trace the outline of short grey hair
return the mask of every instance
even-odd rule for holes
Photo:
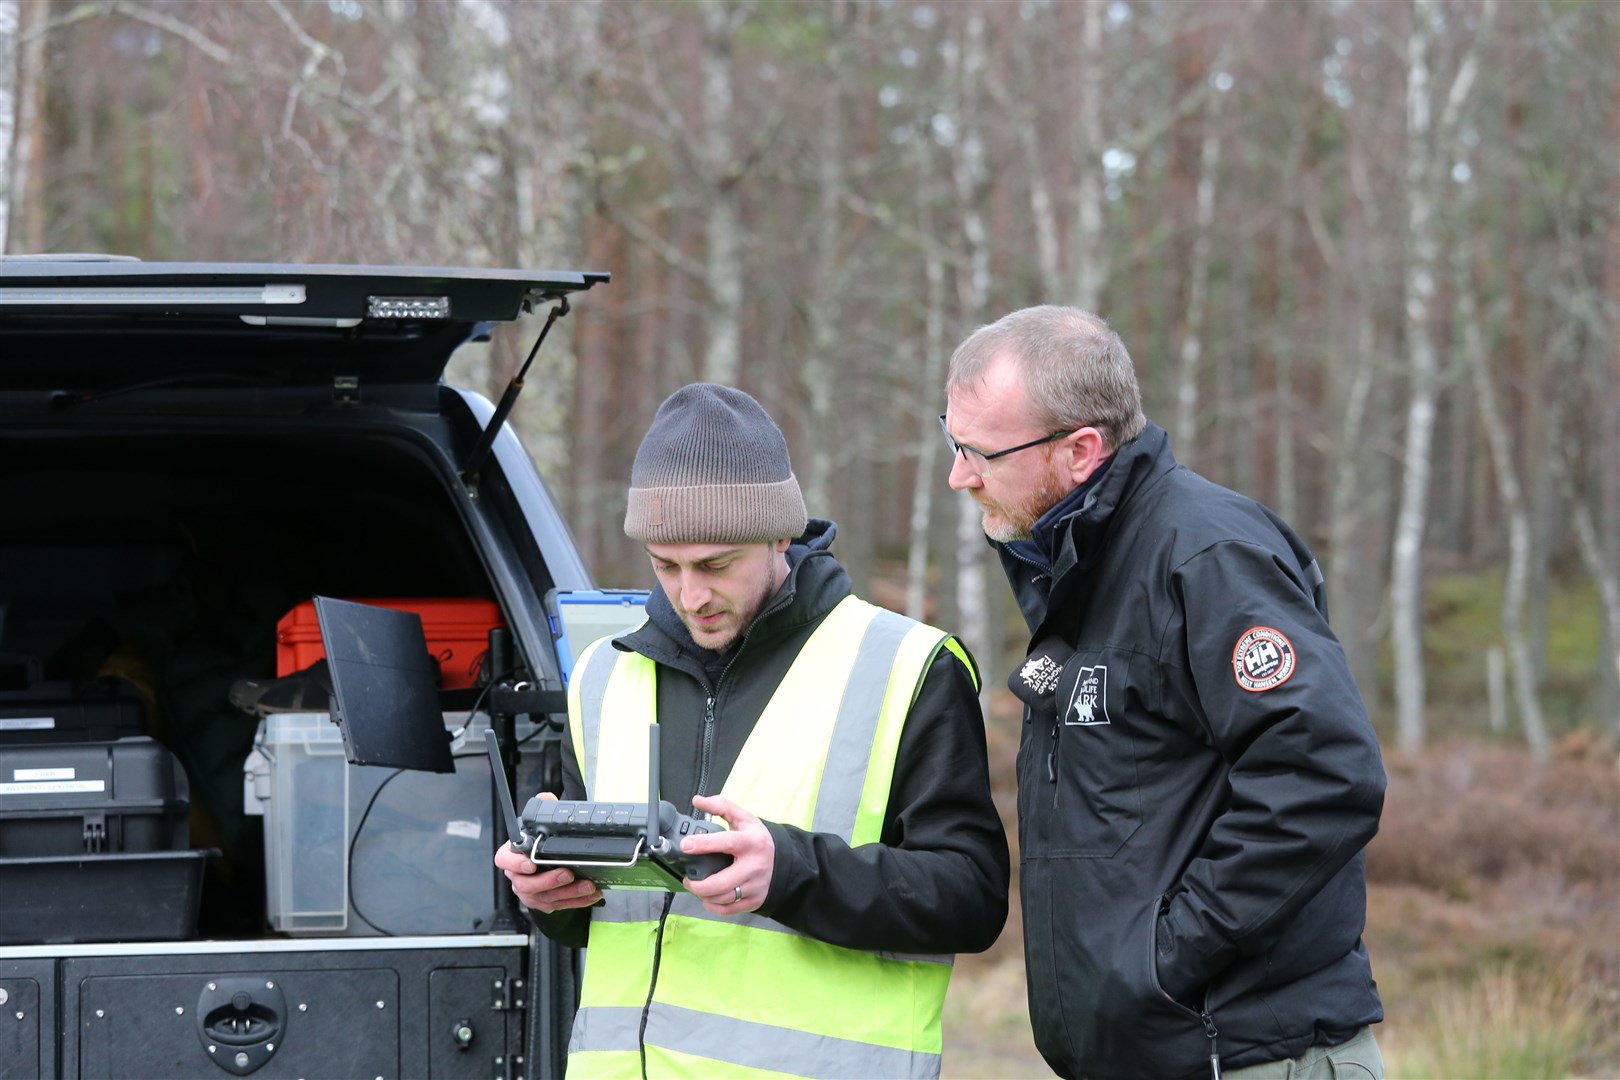
[[[1049,431],[1071,431],[1087,425],[1099,428],[1110,452],[1139,435],[1146,424],[1134,365],[1121,339],[1104,320],[1077,307],[1044,304],[1015,311],[973,332],[952,354],[947,377],[947,392],[970,388],[981,379],[988,365],[1005,354],[1023,377],[1031,419]]]

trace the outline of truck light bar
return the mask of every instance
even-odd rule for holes
[[[368,316],[375,318],[448,319],[451,313],[450,298],[446,296],[383,296],[373,295],[368,297]]]
[[[284,305],[305,303],[307,289],[301,284],[267,284],[260,286],[208,287],[196,286],[98,287],[32,287],[0,288],[0,306],[143,305],[160,306],[214,304],[223,305]]]

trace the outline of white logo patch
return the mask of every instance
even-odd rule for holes
[[[1260,692],[1280,686],[1290,678],[1296,669],[1296,654],[1288,638],[1276,629],[1256,625],[1241,636],[1233,652],[1232,663],[1236,682],[1248,692]]]
[[[1071,726],[1090,726],[1111,724],[1106,710],[1107,666],[1090,667],[1081,667],[1074,691],[1064,715],[1064,724]]]
[[[1054,689],[1063,669],[1045,654],[1029,658],[1020,670],[1019,677],[1034,693],[1042,695],[1049,693]]]

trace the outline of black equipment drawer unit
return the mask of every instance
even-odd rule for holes
[[[94,946],[76,946],[59,960],[56,977],[61,990],[60,1057],[62,1077],[220,1080],[228,1076],[285,1077],[479,1078],[530,1075],[523,1062],[511,1056],[521,1044],[527,1003],[523,935],[503,934],[472,938],[345,939],[339,942],[214,942],[170,946],[170,950],[97,955]]]
[[[54,1076],[57,1020],[56,962],[50,959],[0,959],[0,1079]]]

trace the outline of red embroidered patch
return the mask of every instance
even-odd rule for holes
[[[1296,668],[1296,654],[1289,639],[1279,631],[1268,627],[1256,626],[1244,633],[1240,638],[1233,652],[1232,664],[1236,681],[1245,691],[1260,692],[1274,688],[1289,680]]]

